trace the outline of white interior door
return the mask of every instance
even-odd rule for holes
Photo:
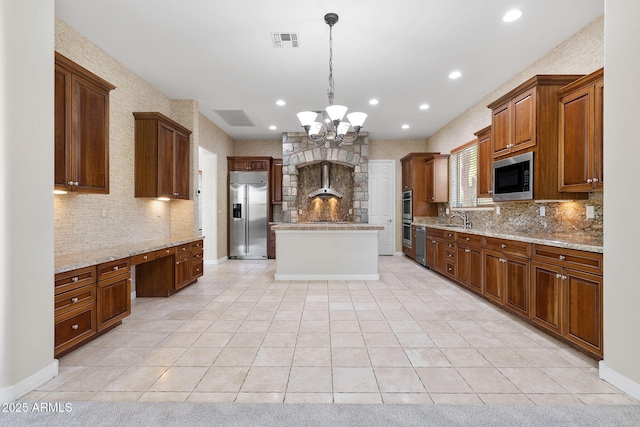
[[[374,224],[384,225],[384,229],[379,232],[379,255],[393,255],[395,247],[395,196],[394,192],[395,184],[395,162],[392,160],[371,160],[368,165],[369,175],[369,223]]]

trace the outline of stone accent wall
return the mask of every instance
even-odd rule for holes
[[[340,147],[328,142],[318,148],[307,138],[305,133],[298,132],[283,134],[283,207],[284,222],[298,223],[298,210],[302,205],[299,201],[299,197],[307,197],[307,194],[300,194],[298,190],[298,168],[325,161],[354,167],[353,182],[353,220],[357,223],[368,223],[368,170],[369,148],[368,135],[363,133],[354,143]]]

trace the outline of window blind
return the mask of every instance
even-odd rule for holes
[[[450,206],[453,208],[478,207],[477,190],[478,160],[478,145],[476,140],[474,142],[464,145],[452,151],[450,158]]]

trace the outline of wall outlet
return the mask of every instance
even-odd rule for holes
[[[102,209],[101,213],[101,217],[104,218],[108,217],[107,216],[107,212],[106,209]]]
[[[539,209],[539,214],[542,218],[543,217],[546,215],[546,211],[545,206],[540,206]]]
[[[495,210],[496,215],[500,215],[501,214],[501,210],[499,206],[497,206],[496,205]]]
[[[301,208],[299,211],[300,216],[301,215],[303,214],[303,210]]]
[[[448,216],[450,213],[450,212],[449,208],[447,208],[446,207],[445,212]]]
[[[589,219],[594,219],[595,217],[595,211],[594,206],[586,206],[586,218]]]

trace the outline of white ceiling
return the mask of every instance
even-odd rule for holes
[[[336,12],[340,18],[333,30],[334,56],[335,103],[369,114],[363,128],[375,139],[426,138],[486,95],[603,13],[605,0],[188,0],[55,0],[55,14],[169,97],[175,99],[197,99],[201,112],[236,140],[280,139],[281,132],[300,131],[296,113],[303,110],[321,110],[327,105],[329,41],[329,28],[322,18],[327,12]],[[230,127],[213,110],[244,110],[255,126]],[[298,34],[300,48],[274,49],[271,40],[271,32],[293,32]],[[503,13],[513,8],[523,10],[522,19],[509,24],[502,22]],[[455,68],[463,73],[461,79],[451,80],[446,76]],[[376,97],[380,105],[370,107],[368,100]],[[431,105],[427,111],[417,109],[422,102]],[[284,107],[275,106],[278,99],[287,101]],[[404,123],[411,125],[408,130],[400,129]],[[277,125],[277,131],[269,130],[269,125]]]

